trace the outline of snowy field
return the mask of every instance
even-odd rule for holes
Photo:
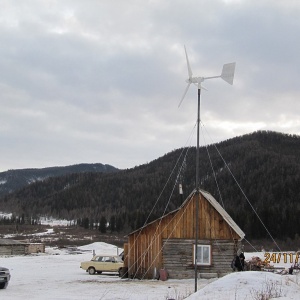
[[[90,275],[80,268],[80,262],[92,259],[93,251],[97,254],[119,254],[123,250],[113,245],[101,242],[97,242],[76,248],[60,249],[48,247],[45,253],[23,256],[0,256],[0,266],[9,268],[12,276],[7,289],[0,291],[0,300],[17,300],[27,298],[31,300],[70,300],[94,299],[103,300],[164,300],[173,299],[180,300],[185,299],[192,300],[199,299],[203,300],[252,299],[271,299],[261,297],[267,294],[273,298],[288,299],[300,299],[300,275],[280,275],[267,272],[239,272],[230,274],[219,279],[212,279],[208,280],[198,279],[198,291],[194,294],[194,279],[186,280],[176,280],[170,279],[166,281],[121,279],[115,274]],[[262,252],[245,253],[246,261],[257,255],[262,259],[266,258]],[[61,225],[63,221],[44,219],[44,223],[52,226]],[[281,263],[275,266],[289,268],[292,264],[284,263],[281,258]],[[54,229],[49,229],[43,234],[51,234]]]
[[[178,296],[181,294],[186,295],[193,290],[194,280],[187,280],[183,281],[177,280],[161,281],[153,280],[134,280],[120,279],[117,274],[104,274],[91,276],[79,267],[81,261],[90,260],[92,256],[93,250],[97,253],[113,254],[117,253],[117,247],[104,243],[94,243],[79,248],[83,254],[77,254],[72,251],[64,250],[56,250],[52,248],[47,248],[45,254],[32,255],[28,256],[4,257],[0,257],[0,265],[10,269],[12,278],[6,290],[0,290],[0,299],[24,299],[24,296],[30,296],[30,300],[37,299],[72,299],[74,300],[91,299],[167,299]]]
[[[60,250],[53,248],[46,248],[46,253],[34,255],[10,257],[0,257],[0,265],[10,269],[12,277],[7,290],[0,290],[0,299],[7,300],[23,299],[30,296],[30,300],[50,299],[71,300],[93,299],[114,300],[118,299],[129,300],[138,299],[142,300],[183,299],[263,299],[256,297],[262,292],[271,288],[275,295],[280,295],[282,299],[300,299],[300,275],[281,275],[265,272],[243,272],[233,273],[222,278],[208,280],[202,279],[198,281],[198,292],[194,294],[194,280],[174,280],[170,279],[166,281],[148,280],[137,280],[121,279],[115,274],[90,275],[78,267],[81,261],[90,260],[93,252],[99,253],[114,254],[121,250],[112,245],[99,242],[77,248],[81,251],[73,251],[69,249]]]

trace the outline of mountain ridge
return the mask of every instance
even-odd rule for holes
[[[50,177],[56,177],[64,175],[73,173],[92,172],[114,172],[120,170],[110,165],[99,163],[82,163],[68,166],[37,168],[13,169],[7,170],[9,171],[0,172],[0,197],[13,192],[26,186],[31,183],[38,181],[42,181]]]
[[[114,226],[110,229],[125,232],[141,227],[145,223],[155,219],[166,213],[179,207],[182,202],[195,187],[195,163],[196,151],[194,147],[173,150],[149,163],[129,169],[106,173],[93,173],[69,174],[59,177],[53,177],[40,182],[35,182],[0,199],[0,210],[33,216],[45,215],[72,220],[77,219],[79,224],[85,223],[87,227],[107,221]],[[246,234],[255,238],[264,238],[266,233],[262,225],[257,221],[256,212],[262,219],[272,235],[279,237],[288,237],[292,239],[299,237],[298,220],[300,213],[300,137],[296,135],[290,135],[267,131],[259,131],[210,145],[199,149],[201,158],[199,168],[200,187],[209,192],[222,204],[228,213]],[[179,183],[183,184],[184,192],[183,196],[179,195],[177,187]],[[245,198],[244,193],[255,210],[254,213]]]

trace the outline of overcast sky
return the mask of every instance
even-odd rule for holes
[[[0,4],[0,170],[72,165],[80,163],[98,163],[109,164],[119,168],[131,168],[151,161],[175,149],[196,144],[195,134],[189,142],[197,117],[197,87],[192,84],[182,105],[178,108],[188,76],[184,48],[186,46],[194,76],[209,76],[220,75],[224,63],[237,62],[233,86],[220,79],[208,80],[203,83],[207,90],[201,93],[201,120],[211,140],[201,140],[201,144],[221,141],[258,130],[267,130],[300,135],[300,1],[294,0],[131,0],[23,0],[2,0]]]

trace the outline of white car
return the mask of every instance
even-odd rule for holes
[[[124,266],[123,260],[117,255],[111,255],[113,256],[105,255],[96,255],[91,259],[93,260],[89,261],[81,262],[80,268],[87,271],[90,275],[94,275],[96,273],[100,274],[103,272],[118,272],[120,276],[121,275],[122,269]]]
[[[0,289],[5,289],[8,285],[10,278],[11,277],[9,269],[2,267],[0,267]]]

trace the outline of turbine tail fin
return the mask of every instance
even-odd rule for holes
[[[223,80],[232,85],[233,83],[234,76],[236,63],[234,62],[232,63],[228,63],[223,65],[223,67],[221,77]]]

